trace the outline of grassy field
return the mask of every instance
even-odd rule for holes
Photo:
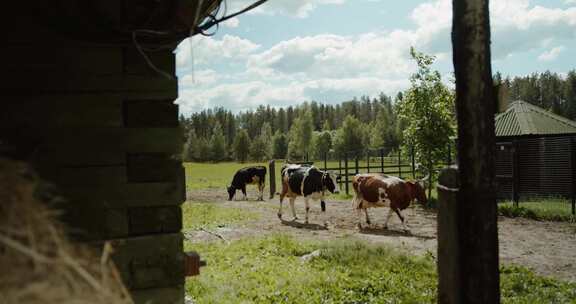
[[[511,217],[523,217],[538,220],[561,221],[569,221],[576,222],[576,217],[573,216],[571,212],[571,202],[566,200],[546,199],[537,201],[524,201],[519,202],[519,206],[515,207],[512,202],[503,202],[498,204],[499,213],[504,216]]]
[[[194,303],[417,303],[436,303],[437,276],[433,255],[413,256],[404,254],[383,245],[374,245],[348,237],[329,240],[301,240],[279,233],[265,236],[248,236],[236,241],[185,242],[185,249],[197,251],[210,264],[202,269],[200,276],[186,279],[186,292],[194,299]],[[501,268],[501,294],[503,303],[576,303],[576,284],[539,276],[524,267],[507,266]],[[258,215],[248,209],[224,207],[212,202],[188,202],[183,205],[184,230],[216,229],[222,227],[233,229],[244,222],[258,219]],[[249,164],[222,163],[218,164],[192,164],[186,164],[187,183],[188,189],[223,188],[237,169]],[[313,252],[319,253],[308,259],[302,258]]]
[[[409,256],[382,245],[375,245],[349,238],[327,241],[298,240],[284,234],[274,234],[263,237],[248,237],[228,243],[217,241],[202,243],[185,242],[185,250],[196,250],[206,261],[211,261],[208,267],[204,267],[200,276],[187,279],[186,290],[196,303],[416,303],[436,303],[437,276],[433,255]],[[501,267],[501,285],[502,303],[576,303],[576,284],[563,282],[539,276],[523,267]],[[185,207],[184,217],[185,227],[191,228],[202,227],[228,226],[232,228],[243,221],[249,221],[254,215],[247,211],[239,210],[229,213],[221,207],[206,207],[207,203],[188,203]],[[318,253],[308,258],[302,258],[314,252]]]
[[[225,208],[209,202],[189,201],[182,205],[183,227],[186,230],[198,230],[202,228],[209,229],[224,227],[229,226],[244,221],[256,219],[258,218],[258,214],[254,212],[249,212],[240,208]]]

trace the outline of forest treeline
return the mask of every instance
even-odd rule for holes
[[[181,116],[180,121],[185,142],[183,157],[184,161],[220,161],[229,160],[244,161],[251,160],[258,161],[274,158],[288,158],[293,160],[312,159],[319,159],[329,152],[334,155],[346,151],[356,151],[372,148],[386,147],[393,150],[399,148],[403,141],[404,124],[398,115],[398,106],[402,98],[402,93],[392,97],[382,93],[374,98],[364,96],[337,104],[325,104],[313,101],[294,106],[278,108],[262,105],[255,109],[235,114],[221,107],[194,113],[188,117]],[[494,77],[495,82],[507,86],[510,100],[523,100],[568,118],[576,120],[576,69],[564,76],[548,71],[519,77],[503,78],[499,72]]]

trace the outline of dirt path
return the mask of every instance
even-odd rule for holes
[[[324,226],[324,219],[321,214],[318,202],[311,203],[310,224],[304,224],[304,205],[302,199],[296,200],[296,210],[299,220],[293,221],[287,200],[284,203],[283,222],[277,218],[278,198],[262,202],[252,201],[256,194],[248,192],[249,201],[226,201],[225,193],[208,190],[189,192],[189,199],[212,202],[224,207],[241,208],[260,213],[259,219],[229,228],[220,228],[216,232],[228,240],[233,240],[248,236],[270,233],[285,233],[301,239],[329,240],[347,237],[362,239],[374,243],[386,244],[415,255],[428,254],[436,255],[436,216],[434,212],[416,207],[404,211],[411,231],[407,233],[403,232],[399,219],[394,215],[390,221],[388,230],[382,229],[387,209],[382,208],[369,210],[373,225],[360,231],[356,227],[357,220],[355,214],[351,209],[349,201],[335,201],[328,198],[326,217],[329,223],[327,230]],[[523,265],[532,269],[539,274],[576,282],[576,225],[567,223],[545,222],[523,219],[514,219],[499,217],[499,228],[500,259],[502,263]],[[213,235],[200,231],[190,231],[185,234],[190,241],[197,242],[218,239]]]

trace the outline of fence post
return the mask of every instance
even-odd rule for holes
[[[450,166],[452,161],[451,152],[451,141],[448,145],[448,151],[447,166]]]
[[[438,233],[437,240],[438,245],[437,250],[438,288],[439,303],[462,303],[458,293],[461,289],[460,277],[461,251],[459,240],[458,205],[458,196],[459,180],[457,167],[449,167],[442,170],[438,178],[437,188],[438,198],[437,229]]]
[[[349,179],[348,172],[348,153],[346,152],[344,153],[345,171],[345,191],[347,196],[349,193],[349,187],[348,183]]]
[[[269,161],[269,175],[270,181],[269,183],[270,199],[274,198],[274,197],[276,190],[276,185],[275,180],[276,182],[275,175],[275,161],[274,159]]]
[[[576,215],[576,150],[576,146],[574,143],[574,137],[570,137],[570,153],[571,159],[570,166],[572,170],[572,215]]]
[[[326,151],[324,154],[324,171],[328,170],[327,169],[327,157],[328,153]]]
[[[381,173],[384,174],[384,148],[381,148],[380,151],[381,168]]]
[[[358,153],[355,153],[355,174],[359,174],[359,158]]]
[[[518,142],[517,140],[513,140],[512,153],[512,158],[513,164],[512,168],[513,188],[513,194],[512,192],[513,200],[513,205],[516,207],[520,206],[519,205],[519,189],[520,181],[519,183],[520,178],[519,165],[519,155]]]
[[[370,150],[367,150],[366,155],[367,153],[367,173],[370,173]]]
[[[416,177],[415,166],[415,153],[414,146],[411,146],[411,163],[413,179],[417,178]]]
[[[401,150],[402,149],[398,148],[398,177],[400,177],[401,179],[402,173],[401,164],[402,166],[401,159]]]

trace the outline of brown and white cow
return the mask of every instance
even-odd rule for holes
[[[401,221],[405,231],[409,230],[406,225],[406,221],[401,211],[407,208],[414,199],[425,204],[427,200],[424,187],[424,180],[412,181],[406,181],[397,177],[378,174],[358,174],[352,178],[352,184],[355,194],[352,201],[354,209],[357,210],[358,222],[358,227],[362,229],[361,222],[361,211],[364,210],[367,224],[371,224],[368,212],[368,208],[386,207],[390,208],[383,227],[387,230],[387,225],[393,211],[397,214]]]

